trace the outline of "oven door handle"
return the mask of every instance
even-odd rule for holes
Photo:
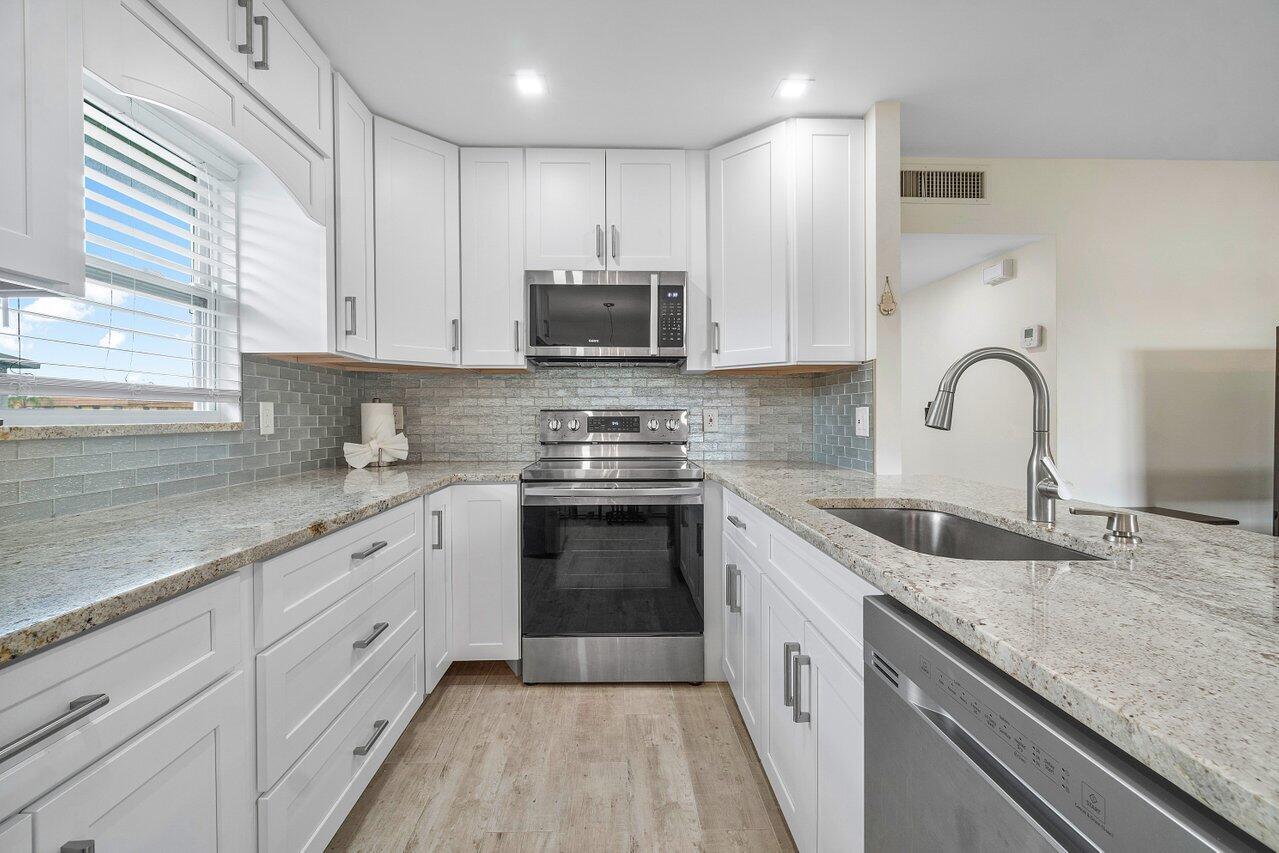
[[[635,504],[646,505],[669,504],[702,504],[703,487],[699,483],[694,485],[624,487],[553,485],[524,485],[522,503],[526,505],[564,505],[581,504],[586,505],[605,504],[614,505]]]

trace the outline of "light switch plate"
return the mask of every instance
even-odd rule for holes
[[[274,402],[260,402],[259,427],[259,433],[264,436],[273,434],[275,430],[274,411]]]
[[[718,431],[719,423],[718,411],[715,409],[703,409],[703,421],[702,430],[704,433],[709,432],[714,432]]]
[[[870,433],[870,408],[867,406],[859,406],[855,408],[855,435],[859,437],[869,437]]]

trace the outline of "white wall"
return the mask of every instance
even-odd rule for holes
[[[948,433],[924,427],[923,406],[933,399],[941,376],[956,358],[978,347],[998,345],[1024,352],[1044,374],[1055,398],[1056,378],[1056,256],[1053,238],[1046,238],[904,294],[901,301],[903,434],[903,473],[935,473],[1023,488],[1031,443],[1032,397],[1029,384],[1014,366],[1001,362],[983,362],[967,370],[958,385],[952,429]],[[1003,258],[1014,258],[1017,274],[1013,280],[994,287],[981,283],[982,269]],[[1033,351],[1020,348],[1020,329],[1033,323],[1045,326],[1043,345]]]
[[[990,204],[903,204],[903,231],[913,233],[1041,233],[1055,237],[1057,260],[1057,456],[1080,497],[1118,505],[1158,504],[1236,517],[1253,530],[1270,531],[1274,426],[1275,327],[1279,324],[1279,163],[1023,159],[949,160],[931,158],[910,163],[981,163],[987,166]]]
[[[875,359],[872,439],[874,444],[874,471],[883,474],[900,474],[902,465],[901,350],[900,311],[884,317],[878,309],[879,295],[887,278],[900,297],[901,247],[900,160],[900,104],[896,102],[877,102],[866,115],[866,245],[867,347]]]

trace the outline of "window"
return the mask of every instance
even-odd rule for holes
[[[235,186],[153,134],[87,101],[84,109],[86,294],[82,299],[29,289],[0,290],[0,417],[8,424],[200,421],[237,420],[240,384]]]

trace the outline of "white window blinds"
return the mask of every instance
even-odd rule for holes
[[[84,112],[86,293],[84,299],[32,291],[0,293],[0,405],[5,409],[155,409],[193,413],[218,411],[220,405],[239,400],[237,245],[235,187],[149,132],[86,102]]]

